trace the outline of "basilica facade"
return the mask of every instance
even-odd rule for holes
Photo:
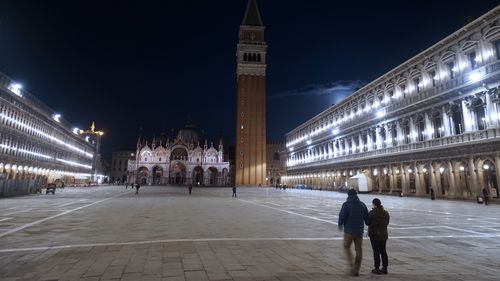
[[[366,177],[367,191],[422,196],[434,193],[439,197],[450,198],[477,198],[485,188],[494,200],[499,199],[500,156],[500,5],[491,11],[358,90],[350,96],[297,127],[287,134],[287,174],[284,180],[288,185],[305,184],[313,188],[336,189],[348,187],[352,178]]]
[[[230,184],[230,163],[224,159],[224,147],[221,139],[215,148],[212,142],[209,146],[207,141],[201,139],[195,126],[191,125],[187,125],[184,129],[181,129],[172,141],[164,137],[159,139],[154,138],[151,142],[141,139],[138,142],[134,159],[128,160],[127,170],[128,174],[127,179],[129,183],[135,182],[144,185],[185,185],[189,184],[203,186],[226,186]],[[204,145],[199,145],[201,141]]]

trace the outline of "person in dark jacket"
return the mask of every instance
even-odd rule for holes
[[[368,226],[368,233],[372,247],[373,251],[374,259],[374,268],[371,272],[375,274],[387,274],[388,261],[388,257],[386,249],[386,243],[388,238],[388,234],[387,227],[389,223],[390,219],[389,213],[387,212],[381,204],[381,202],[378,198],[374,198],[372,202],[373,209],[368,214],[369,219]],[[380,269],[380,258],[382,258],[382,269]]]
[[[351,267],[350,272],[351,276],[358,276],[362,258],[362,245],[364,229],[364,224],[368,222],[368,211],[366,205],[359,200],[356,190],[350,189],[348,192],[348,197],[345,203],[343,203],[339,216],[338,222],[339,230],[344,230],[344,236],[343,245],[345,254],[348,262]],[[356,256],[353,263],[352,253],[350,247],[354,241]]]
[[[236,186],[233,186],[232,190],[233,192],[232,197],[235,197],[236,199],[237,195],[236,190]]]
[[[489,205],[489,193],[487,188],[485,188],[487,187],[483,188],[482,192],[484,200],[485,205]]]

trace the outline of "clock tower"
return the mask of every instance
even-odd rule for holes
[[[240,27],[239,38],[239,42],[237,46],[237,111],[235,165],[235,185],[240,186],[262,185],[266,184],[266,64],[266,54],[267,46],[264,40],[264,28],[256,0],[249,0],[246,9],[245,15],[242,23]]]

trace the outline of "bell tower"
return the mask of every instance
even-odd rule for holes
[[[266,184],[266,83],[266,56],[267,46],[264,40],[264,28],[256,0],[249,0],[246,9],[245,15],[239,31],[239,42],[237,46],[237,111],[235,165],[235,183],[237,186]]]

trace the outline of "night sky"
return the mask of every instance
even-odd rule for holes
[[[112,150],[134,146],[142,125],[144,135],[151,137],[183,128],[188,116],[215,142],[216,135],[223,134],[229,144],[234,143],[236,91],[236,48],[239,26],[243,17],[247,0],[177,1],[47,1],[0,0],[0,71],[14,79],[77,127],[88,127],[94,119],[98,128],[106,132],[103,142],[103,153],[108,156]],[[499,0],[463,1],[349,1],[305,0],[291,1],[259,0],[259,6],[266,29],[266,40],[269,46],[268,53],[267,86],[268,139],[284,140],[285,133],[337,102],[357,88],[380,76],[496,6]]]

